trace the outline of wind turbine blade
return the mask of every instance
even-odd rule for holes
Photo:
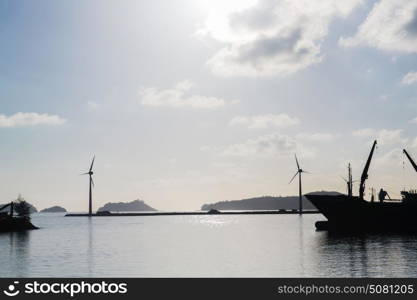
[[[289,184],[291,184],[291,183],[294,179],[299,173],[299,171],[297,171],[290,181]]]
[[[95,159],[95,154],[94,156],[91,164],[90,171],[91,172],[92,171]]]
[[[312,173],[308,171],[302,170],[302,173],[312,174]]]
[[[93,178],[91,178],[91,182],[93,187],[95,187],[95,186]]]
[[[88,173],[83,173],[79,175],[88,175],[90,173],[86,172]]]
[[[298,170],[300,169],[299,163],[297,157],[295,153],[295,158]]]

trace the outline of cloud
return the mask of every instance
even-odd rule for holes
[[[377,130],[369,128],[368,128],[357,130],[352,133],[355,137],[374,139],[378,140],[379,145],[380,144],[403,144],[407,143],[408,139],[402,136],[402,131],[404,131],[400,129],[392,130],[383,129],[381,130]]]
[[[255,138],[249,139],[242,143],[238,143],[227,146],[222,149],[217,149],[222,156],[249,157],[264,157],[283,156],[292,155],[296,152],[304,156],[313,156],[314,154],[311,149],[304,148],[293,138],[289,136],[276,133],[272,133]]]
[[[217,11],[213,12],[208,18],[203,29],[199,33],[209,36],[225,45],[207,63],[214,73],[223,76],[248,76],[253,77],[278,75],[288,75],[318,63],[322,60],[321,45],[328,32],[329,25],[333,19],[346,17],[363,0],[347,0],[343,1],[331,0],[314,1],[304,0],[295,1],[291,0],[260,0],[246,8],[221,14]]]
[[[202,173],[201,170],[186,170],[171,177],[160,177],[157,179],[150,179],[139,182],[141,185],[150,186],[153,188],[180,188],[194,186],[205,186],[215,184],[240,184],[244,181],[254,179],[254,175],[246,170],[241,166],[229,163],[213,163],[211,169],[212,172]]]
[[[286,114],[265,114],[267,115],[245,116],[238,116],[233,118],[229,123],[232,126],[245,126],[251,129],[279,128],[292,126],[298,124],[299,120],[296,118],[291,117]]]
[[[197,109],[214,109],[222,107],[228,104],[233,104],[238,102],[236,101],[227,101],[223,99],[214,97],[210,97],[199,95],[189,95],[189,92],[192,88],[194,86],[192,82],[186,80],[178,83],[173,88],[165,89],[161,89],[153,87],[142,87],[139,91],[139,95],[141,99],[141,103],[143,106],[160,107],[172,107],[176,108],[183,107],[189,107]]]
[[[402,149],[398,148],[395,148],[375,158],[375,165],[377,169],[383,169],[389,166],[401,166],[403,161],[403,153]]]
[[[383,94],[379,96],[379,100],[384,101],[388,101],[390,99],[391,95],[387,94]]]
[[[90,110],[95,110],[99,108],[101,106],[96,102],[92,101],[88,101],[86,104],[87,108],[92,109]]]
[[[411,148],[417,148],[417,137],[415,138],[411,141]]]
[[[46,125],[60,125],[66,122],[66,119],[60,117],[56,115],[41,114],[35,113],[27,113],[19,112],[13,115],[7,116],[3,114],[0,114],[0,127],[23,127],[27,126]]]
[[[417,1],[413,0],[382,0],[375,4],[365,20],[359,27],[357,32],[353,37],[341,38],[339,42],[341,46],[352,47],[363,45],[373,47],[381,50],[402,52],[409,53],[413,53],[417,52]]]
[[[274,134],[268,134],[254,139],[250,139],[242,143],[235,144],[227,146],[225,150],[223,151],[223,155],[230,156],[250,156],[260,154],[267,155],[271,155],[275,153],[281,153],[286,154],[294,152],[296,148],[296,141],[290,137],[286,135]]]
[[[311,134],[299,134],[296,136],[297,138],[298,139],[315,142],[326,142],[334,140],[337,137],[333,134],[329,133],[313,133]]]
[[[401,82],[401,83],[405,85],[409,85],[413,84],[417,82],[417,72],[408,72],[403,78]]]

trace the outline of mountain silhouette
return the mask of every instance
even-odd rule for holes
[[[269,196],[264,196],[260,197],[237,200],[222,201],[210,204],[204,204],[200,209],[204,211],[208,211],[212,209],[219,210],[261,210],[298,209],[298,196],[281,196],[277,197]],[[306,209],[315,209],[312,203],[303,196],[303,207]],[[317,193],[337,193],[335,192],[314,192]]]
[[[110,202],[99,208],[98,211],[111,211],[116,212],[121,211],[119,212],[140,211],[155,211],[157,210],[153,208],[145,203],[144,201],[138,199],[130,202],[122,202],[114,203]]]

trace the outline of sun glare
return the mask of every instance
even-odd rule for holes
[[[228,16],[233,13],[241,11],[253,6],[259,1],[255,0],[229,0],[225,1],[219,0],[199,0],[199,4],[202,9],[207,12],[207,17],[203,28],[198,32],[203,33],[209,33],[218,40],[233,40],[238,37],[232,31],[230,27],[229,20]]]
[[[214,10],[220,12],[229,12],[236,11],[247,8],[254,5],[257,1],[258,0],[204,0],[199,0],[200,5],[205,9],[209,11]]]

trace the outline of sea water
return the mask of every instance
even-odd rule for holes
[[[315,231],[314,223],[325,218],[321,215],[218,215],[184,216],[108,217],[67,217],[59,213],[40,213],[32,215],[32,222],[41,229],[19,233],[0,233],[0,277],[7,277],[401,277],[417,277],[417,235],[363,235],[359,236],[335,235]]]

